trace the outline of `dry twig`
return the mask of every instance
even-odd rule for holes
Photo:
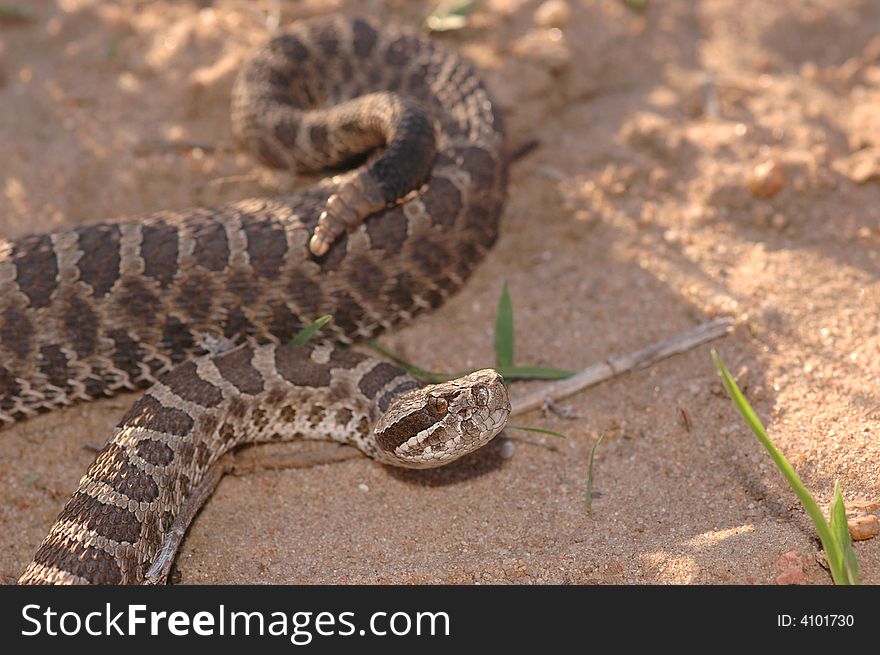
[[[645,368],[667,357],[685,352],[697,346],[708,342],[724,335],[730,330],[734,322],[732,318],[723,318],[704,323],[694,328],[630,354],[610,358],[604,362],[590,366],[572,377],[548,384],[522,398],[513,400],[512,416],[522,414],[542,407],[549,401],[556,401],[574,394],[586,388],[631,370]]]

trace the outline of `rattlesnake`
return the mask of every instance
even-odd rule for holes
[[[239,444],[262,441],[327,438],[355,445],[381,462],[414,467],[439,466],[485,443],[501,430],[511,408],[500,375],[488,369],[449,383],[424,388],[398,368],[345,347],[435,307],[459,289],[494,241],[506,186],[503,127],[495,105],[474,70],[454,53],[403,28],[379,27],[369,20],[334,17],[302,21],[268,42],[241,68],[233,89],[232,120],[235,138],[267,165],[307,172],[348,165],[349,170],[294,195],[248,200],[216,208],[166,211],[121,222],[106,222],[0,243],[0,422],[10,422],[69,403],[152,385],[120,422],[21,577],[21,583],[163,583],[184,530],[222,472],[223,455]],[[291,336],[322,313],[334,315],[326,337],[343,345],[289,346]],[[205,354],[204,343],[241,343],[225,352]]]

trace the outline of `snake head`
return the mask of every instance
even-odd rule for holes
[[[413,468],[426,468],[444,465],[486,444],[503,429],[511,410],[508,394],[501,375],[491,369],[484,369],[454,380],[407,392],[396,398],[376,424],[374,435],[383,459],[398,466]]]

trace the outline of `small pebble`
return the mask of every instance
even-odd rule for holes
[[[851,180],[859,184],[864,184],[871,181],[880,180],[880,150],[876,149],[869,149],[860,152],[850,158],[849,167],[847,173]]]
[[[786,216],[780,213],[777,213],[772,216],[771,223],[774,228],[780,230],[784,229],[788,224],[788,220]]]
[[[792,550],[785,553],[777,560],[777,566],[781,568],[782,572],[776,576],[775,581],[777,585],[803,584],[807,581],[803,569],[803,560],[797,551]]]
[[[867,515],[858,517],[848,520],[848,526],[852,539],[857,541],[870,539],[880,534],[880,519],[874,515]]]
[[[572,60],[572,53],[561,31],[557,28],[545,29],[532,29],[511,45],[511,52],[516,56],[542,66],[551,73],[558,74],[569,68]]]
[[[503,459],[510,459],[515,454],[516,446],[512,440],[506,439],[502,442],[500,450],[500,454]]]
[[[753,195],[760,198],[769,198],[775,195],[783,188],[785,181],[785,176],[782,166],[774,160],[768,160],[755,167],[746,182],[746,186]]]
[[[368,485],[364,483],[360,483],[358,486],[358,489],[363,492],[367,492],[370,490],[369,489]]]
[[[800,76],[807,80],[814,81],[818,78],[819,70],[817,64],[812,61],[807,61],[802,63],[799,70]]]
[[[547,0],[538,7],[534,13],[533,18],[536,25],[540,27],[549,28],[562,28],[566,26],[570,19],[571,11],[568,3],[563,0]]]

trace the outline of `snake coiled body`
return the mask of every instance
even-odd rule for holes
[[[356,445],[382,462],[418,467],[441,464],[488,441],[501,429],[510,407],[498,374],[484,371],[462,380],[424,389],[398,369],[347,349],[282,345],[320,314],[334,315],[326,337],[345,343],[361,340],[437,306],[460,288],[496,238],[506,184],[502,123],[488,92],[471,67],[451,51],[405,30],[381,28],[364,19],[325,18],[300,23],[273,39],[244,65],[233,90],[232,117],[236,139],[267,165],[305,171],[352,167],[298,194],[242,201],[217,208],[171,211],[0,243],[0,421],[11,422],[51,408],[153,385],[123,418],[20,580],[29,583],[142,583],[183,507],[222,455],[241,443],[324,437]],[[223,355],[205,354],[205,343],[242,343]]]
[[[222,457],[241,444],[302,439],[328,439],[357,446],[366,454],[385,463],[416,468],[442,465],[486,443],[502,429],[511,408],[500,376],[492,370],[480,371],[459,380],[425,388],[399,368],[352,350],[320,346],[268,346],[239,348],[218,356],[204,356],[181,364],[160,378],[128,411],[66,505],[19,581],[23,583],[72,584],[126,584],[164,581],[164,573],[153,580],[147,575],[183,506]]]

